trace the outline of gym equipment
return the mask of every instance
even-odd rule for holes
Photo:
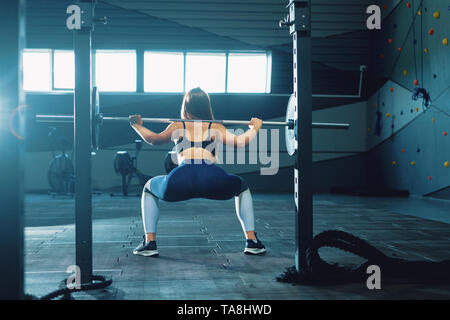
[[[99,143],[100,128],[103,122],[129,122],[129,117],[121,117],[105,116],[101,113],[98,88],[94,87],[92,96],[93,106],[92,104],[91,119],[92,139],[91,144],[92,148],[96,150],[100,148]],[[294,112],[295,106],[292,94],[287,105],[286,120],[284,121],[264,121],[263,126],[286,126],[286,145],[289,151],[288,152],[291,156],[293,153],[294,143],[296,122],[294,119]],[[155,123],[190,122],[207,122],[218,123],[226,125],[248,125],[249,121],[247,120],[195,120],[187,119],[165,118],[142,118],[142,122]],[[37,122],[58,123],[73,123],[74,115],[62,115],[36,114],[35,118]],[[312,124],[312,128],[319,129],[349,129],[350,125],[343,123],[330,123],[314,122]]]
[[[174,151],[169,151],[166,155],[164,161],[165,170],[168,175],[173,169],[175,169],[178,165],[178,164],[173,162],[172,157],[176,152]]]
[[[286,144],[289,154],[295,154],[296,158],[294,169],[294,199],[296,208],[295,221],[295,270],[299,271],[307,266],[307,254],[308,244],[313,238],[312,160],[312,56],[311,33],[311,0],[289,0],[287,16],[279,23],[280,27],[289,27],[289,32],[292,37],[293,49],[293,94],[288,105],[287,117],[294,119],[294,127],[293,132],[286,132]],[[294,151],[301,147],[301,152]],[[364,68],[361,66],[361,75]]]
[[[114,158],[114,169],[116,173],[122,176],[122,192],[124,196],[128,196],[128,188],[132,179],[135,178],[138,180],[142,188],[143,188],[145,184],[151,177],[140,172],[137,168],[137,158],[140,151],[142,147],[142,140],[135,140],[136,150],[135,154],[132,156],[126,151],[118,151]],[[113,194],[110,195],[113,196]]]
[[[450,279],[448,271],[450,267],[450,260],[438,261],[410,261],[398,258],[388,256],[364,240],[346,232],[337,230],[327,230],[316,235],[308,245],[307,253],[307,266],[298,273],[293,267],[287,269],[281,276],[277,277],[277,281],[297,284],[310,285],[334,285],[354,282],[363,283],[367,280],[367,268],[372,265],[378,266],[383,274],[383,279],[390,279],[429,283],[449,283]],[[358,265],[350,267],[328,262],[321,257],[318,249],[323,247],[328,247],[351,253],[362,258],[366,261]]]
[[[51,190],[50,194],[65,195],[69,194],[73,194],[74,190],[74,168],[70,159],[66,153],[61,153],[51,160],[47,175],[47,177]]]
[[[412,96],[412,100],[416,101],[420,98],[423,99],[423,103],[422,103],[424,107],[428,107],[431,101],[430,95],[429,94],[425,88],[414,88],[414,92]]]
[[[285,140],[287,153],[291,156],[294,155],[296,148],[296,137],[297,139],[295,132],[296,132],[296,128],[293,130],[289,129],[289,127],[285,127]],[[293,119],[295,115],[295,103],[293,95],[291,95],[288,102],[288,105],[286,113],[286,119]]]
[[[75,139],[76,193],[75,197],[76,253],[76,263],[81,269],[81,283],[85,285],[93,283],[92,254],[92,205],[91,182],[91,150],[99,148],[98,138],[102,121],[128,121],[128,118],[112,117],[103,117],[97,93],[92,88],[92,34],[96,20],[94,16],[95,0],[79,0],[76,4],[80,7],[81,19],[84,23],[80,30],[74,31],[75,75],[74,106],[74,115],[37,115],[35,120],[47,122],[65,122],[74,123]],[[297,270],[306,265],[306,257],[307,245],[313,236],[312,217],[312,128],[339,129],[349,129],[349,124],[323,123],[312,123],[312,94],[311,85],[312,81],[311,38],[311,15],[310,0],[289,0],[289,14],[284,23],[289,26],[293,41],[293,101],[294,117],[290,117],[284,122],[265,122],[266,125],[286,126],[293,131],[293,140],[291,131],[286,137],[292,142],[294,151],[301,145],[301,152],[296,152],[294,175],[296,213],[295,217],[296,239],[295,261]],[[164,122],[181,121],[181,119],[166,119],[144,118],[144,122]],[[224,124],[248,124],[248,121],[215,120]]]
[[[71,160],[65,150],[65,147],[68,143],[68,141],[62,137],[56,137],[56,128],[51,127],[48,136],[53,158],[51,161],[47,174],[47,178],[51,189],[50,194],[59,195],[66,195],[74,193],[74,168]],[[58,154],[55,151],[55,144],[58,143],[61,150]]]

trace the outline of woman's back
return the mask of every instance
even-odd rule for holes
[[[175,130],[173,136],[178,158],[178,162],[180,163],[185,160],[192,159],[204,159],[215,163],[215,152],[216,147],[215,134],[211,132],[213,131],[211,122],[203,122],[198,121],[194,122],[188,122],[176,123],[179,129]]]

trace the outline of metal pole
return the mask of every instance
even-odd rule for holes
[[[161,123],[184,122],[193,122],[200,121],[225,124],[238,125],[248,125],[249,121],[247,120],[200,120],[182,119],[160,118],[142,118],[143,122],[154,123]],[[73,115],[50,115],[40,114],[36,116],[36,122],[63,123],[73,123]],[[312,122],[312,128],[321,129],[349,129],[350,125],[345,123],[330,123]],[[100,116],[99,119],[106,122],[128,122],[130,118],[124,117],[106,117]],[[263,126],[290,126],[292,122],[286,121],[263,121]]]
[[[24,295],[24,224],[23,219],[24,213],[23,144],[24,128],[22,115],[19,106],[25,106],[25,99],[22,86],[23,81],[21,77],[22,71],[21,54],[25,46],[25,0],[8,0],[0,2],[0,41],[1,45],[0,56],[0,149],[0,175],[2,179],[0,186],[0,254],[1,258],[0,267],[0,299],[22,299]]]
[[[298,141],[297,150],[297,158],[296,165],[294,169],[294,176],[296,212],[296,219],[295,223],[296,229],[296,242],[295,261],[296,269],[298,270],[306,266],[306,246],[313,236],[313,214],[312,191],[312,74],[311,41],[311,15],[310,0],[304,1],[298,1],[290,0],[289,5],[289,10],[290,22],[294,23],[290,26],[290,31],[293,38],[293,77],[294,81],[293,85],[295,102],[295,118],[298,124],[297,129],[297,137]]]
[[[91,182],[91,120],[92,92],[92,46],[91,41],[92,37],[92,28],[88,26],[74,32],[75,70],[74,116],[75,180],[75,215],[76,237],[76,263],[81,272],[81,283],[92,283],[92,215]],[[83,14],[88,15],[93,14],[93,6],[91,1],[80,1],[79,4],[82,8]]]

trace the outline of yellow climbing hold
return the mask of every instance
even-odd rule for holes
[[[415,161],[411,161],[411,165],[414,166],[415,166]]]
[[[390,117],[390,113],[386,113],[386,117],[389,118]]]
[[[394,165],[396,165],[396,161],[392,161],[392,165],[396,166]]]
[[[433,116],[432,121],[434,124],[435,122],[435,118]]]
[[[448,44],[448,38],[444,38],[442,41],[443,45],[447,46]]]
[[[417,108],[416,106],[416,112],[420,111],[419,110],[418,106]]]
[[[419,16],[422,15],[422,11],[420,10],[418,10],[417,13]]]
[[[444,165],[447,169],[449,166],[449,161],[445,161],[444,164]]]
[[[408,70],[403,70],[403,75],[406,76],[408,72],[406,71]]]
[[[424,51],[427,55],[429,53],[429,49],[427,48],[425,48]]]
[[[436,20],[437,19],[440,17],[440,13],[441,12],[438,11],[434,12],[433,16]]]

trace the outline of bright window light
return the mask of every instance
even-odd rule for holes
[[[57,89],[74,89],[75,75],[75,67],[74,52],[70,51],[54,50],[53,66],[54,88]]]
[[[52,87],[51,66],[51,50],[42,49],[44,50],[25,50],[23,53],[23,84],[24,90],[29,91],[51,91]]]
[[[100,91],[132,92],[136,90],[136,51],[97,50],[95,56],[95,75],[96,85]]]
[[[182,52],[167,53],[157,52],[145,52],[144,57],[144,92],[183,92],[184,62],[184,57]]]
[[[259,93],[270,92],[270,86],[267,85],[268,73],[268,60],[266,54],[254,54],[234,53],[230,53],[228,59],[228,92],[240,92]]]
[[[187,53],[186,58],[186,91],[196,87],[200,87],[207,92],[225,92],[226,57],[225,53],[221,54],[211,53]]]

